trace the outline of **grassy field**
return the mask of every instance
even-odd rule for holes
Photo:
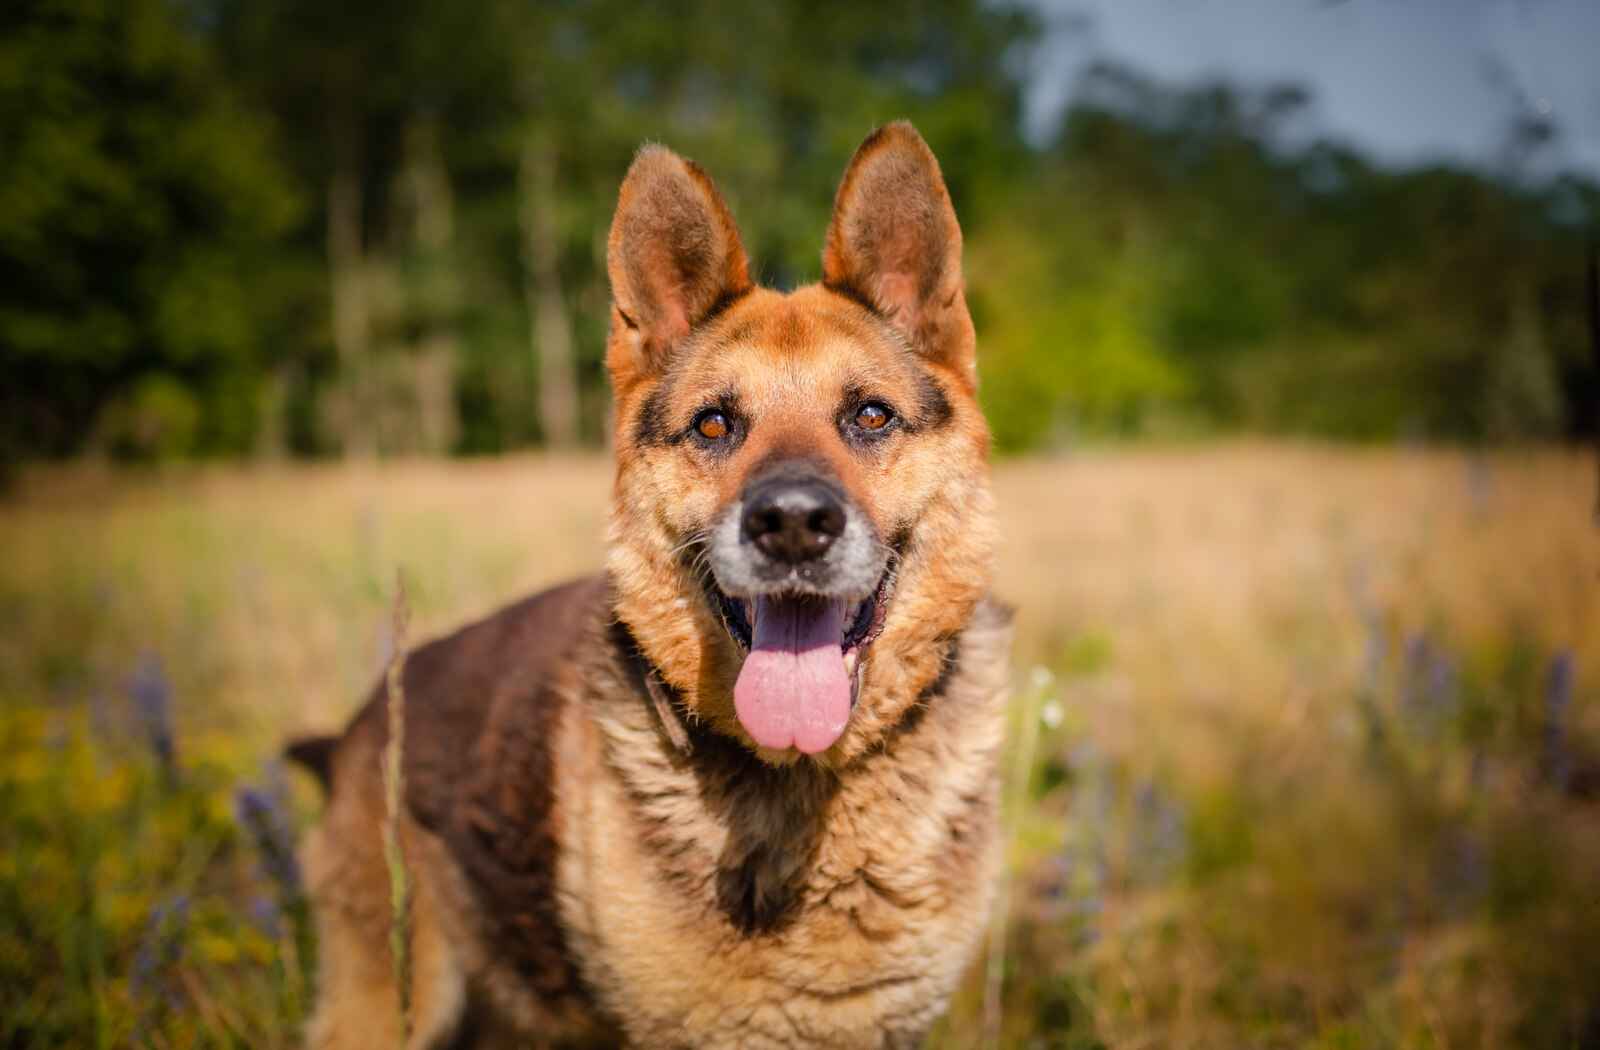
[[[1113,452],[1001,465],[996,476],[1007,536],[997,589],[1020,610],[1008,807],[1013,841],[1004,920],[935,1041],[942,1047],[1600,1047],[1600,541],[1592,523],[1593,463],[1574,454],[1367,450],[1250,445]],[[338,726],[387,660],[395,572],[405,572],[417,636],[438,632],[524,592],[599,565],[609,471],[598,458],[391,466],[223,469],[134,477],[77,470],[26,475],[0,514],[0,1046],[294,1046],[315,962],[291,841],[316,811],[316,793],[273,759],[287,735]]]

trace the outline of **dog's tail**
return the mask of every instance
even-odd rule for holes
[[[326,793],[332,790],[332,763],[340,738],[332,735],[303,737],[290,742],[285,749],[285,757],[303,767],[314,775]]]

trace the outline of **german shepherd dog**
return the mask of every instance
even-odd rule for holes
[[[975,397],[975,335],[964,295],[960,231],[936,158],[909,123],[876,130],[858,149],[839,187],[823,253],[823,282],[785,294],[754,285],[730,211],[703,170],[659,145],[642,148],[623,181],[607,249],[613,299],[606,362],[615,394],[615,478],[606,573],[538,594],[412,653],[404,666],[404,803],[399,838],[412,881],[406,1026],[389,946],[390,892],[380,833],[385,815],[380,759],[388,732],[382,685],[341,738],[304,741],[290,750],[329,784],[330,805],[303,851],[320,933],[322,978],[308,1041],[317,1048],[629,1045],[644,1047],[899,1047],[916,1045],[941,1013],[981,941],[997,867],[997,784],[1010,634],[1008,615],[987,596],[995,534],[987,465],[988,433]]]

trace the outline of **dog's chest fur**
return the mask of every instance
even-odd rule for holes
[[[941,1013],[984,927],[996,863],[997,752],[1001,742],[1009,626],[1002,611],[983,603],[951,648],[949,674],[881,745],[836,773],[805,760],[777,770],[707,729],[668,732],[644,682],[645,667],[611,616],[605,586],[597,580],[549,593],[415,653],[406,671],[408,800],[416,825],[420,891],[441,903],[440,930],[463,984],[462,1020],[440,1024],[471,1045],[526,1045],[528,1039],[615,1042],[619,1027],[633,1045],[655,1047],[912,1046]],[[372,824],[384,708],[376,700],[349,735],[342,760],[353,776],[333,806],[357,830]],[[327,864],[326,883],[354,878],[355,860]]]
[[[446,855],[439,874],[466,977],[483,1016],[467,1027],[541,1037],[557,1024],[577,1035],[623,1029],[632,1045],[656,1047],[914,1046],[943,1009],[983,930],[995,868],[997,772],[1009,627],[1002,612],[985,604],[952,648],[952,671],[884,744],[837,774],[805,761],[777,770],[711,732],[688,726],[686,749],[675,746],[648,700],[640,665],[594,589],[571,593],[569,613],[588,607],[573,653],[533,696],[513,689],[497,709],[544,710],[537,733],[494,730],[494,714],[476,749],[454,748],[453,767],[472,754],[451,805],[417,808]]]
[[[563,923],[588,985],[639,1046],[911,1046],[941,1012],[983,928],[996,856],[996,754],[1001,738],[1007,628],[999,611],[984,606],[957,645],[953,672],[884,746],[837,774],[804,762],[780,770],[765,766],[731,741],[692,729],[685,752],[668,745],[654,709],[640,702],[638,669],[611,660],[592,666],[562,731],[557,764],[565,841],[557,880]]]

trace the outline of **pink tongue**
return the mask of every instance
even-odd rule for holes
[[[851,688],[841,648],[843,608],[840,602],[758,597],[755,601],[753,641],[733,691],[738,720],[760,746],[781,750],[792,746],[809,755],[824,751],[840,737],[850,716]]]

